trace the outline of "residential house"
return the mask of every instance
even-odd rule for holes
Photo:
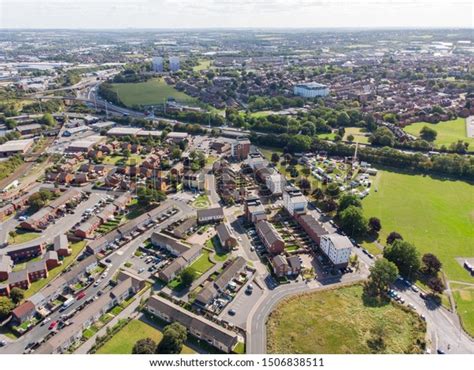
[[[267,219],[266,212],[264,207],[258,197],[249,196],[249,197],[245,199],[244,204],[244,209],[245,217],[248,222],[255,224],[259,221]]]
[[[35,316],[36,312],[36,308],[34,304],[29,300],[28,300],[18,306],[14,309],[12,311],[12,321],[17,324],[19,325],[25,322],[30,320]]]
[[[289,270],[290,268],[288,263],[286,259],[283,255],[276,255],[271,259],[271,263],[275,274],[276,276],[281,277],[288,275]]]
[[[47,277],[48,275],[48,270],[46,264],[44,259],[37,261],[28,262],[26,266],[26,270],[28,271],[28,276],[30,281],[33,282]]]
[[[230,353],[238,342],[238,335],[234,332],[224,328],[209,320],[201,316],[195,314],[155,294],[148,300],[147,309],[150,313],[168,322],[178,322],[188,329],[189,333],[199,339],[212,345],[223,352]]]
[[[46,265],[48,271],[53,269],[58,266],[62,264],[62,261],[59,260],[57,252],[53,251],[47,251],[43,259],[45,261]]]
[[[184,175],[182,179],[183,186],[188,189],[195,190],[200,190],[200,191],[205,189],[205,176],[203,171],[194,172],[192,171],[187,171]]]
[[[14,271],[9,274],[9,277],[8,282],[10,290],[14,288],[15,287],[17,287],[21,289],[26,290],[29,288],[31,283],[29,279],[28,270],[24,269],[19,271]]]
[[[324,228],[323,224],[316,219],[312,213],[307,213],[309,214],[297,215],[295,219],[313,241],[319,246],[321,237],[328,234],[328,231]]]
[[[0,281],[2,281],[7,280],[9,275],[12,272],[13,262],[9,255],[0,255]]]
[[[216,228],[217,235],[223,249],[229,251],[236,247],[237,245],[237,240],[233,232],[228,224],[224,223],[220,223]]]
[[[202,224],[205,223],[210,223],[219,222],[224,220],[224,215],[223,208],[221,207],[215,207],[211,208],[201,209],[197,210],[197,217],[198,223]]]
[[[20,262],[24,260],[28,260],[42,255],[45,249],[43,243],[33,243],[29,242],[27,243],[9,246],[7,253],[8,256],[16,263]]]
[[[272,224],[265,220],[263,220],[256,223],[256,230],[261,240],[265,246],[268,252],[274,255],[282,253],[285,247],[285,243],[278,232]]]
[[[69,242],[67,236],[64,234],[59,234],[54,238],[53,249],[58,255],[58,256],[63,257],[69,256],[72,252],[71,248],[69,248]]]

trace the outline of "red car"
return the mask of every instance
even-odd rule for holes
[[[54,322],[50,322],[52,323],[50,324],[48,329],[51,330],[52,330],[56,327],[58,322],[56,321],[52,321]]]
[[[85,292],[80,292],[76,297],[77,300],[79,300],[85,297]]]

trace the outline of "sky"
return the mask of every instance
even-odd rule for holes
[[[440,28],[458,27],[473,28],[474,16],[473,2],[465,0],[0,0],[0,28],[63,28],[74,29],[179,28],[318,28],[340,27],[385,28],[390,27],[421,28],[427,27]]]

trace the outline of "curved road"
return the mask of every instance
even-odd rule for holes
[[[463,330],[458,318],[457,314],[451,312],[442,307],[434,306],[431,302],[423,300],[417,293],[399,283],[398,282],[394,287],[407,303],[411,303],[415,308],[416,312],[425,316],[427,323],[427,334],[431,342],[431,352],[436,354],[436,350],[440,349],[447,353],[460,354],[474,354],[474,340],[467,335]],[[321,285],[314,281],[307,284],[303,282],[294,284],[282,285],[271,291],[267,291],[255,305],[249,315],[247,323],[247,353],[254,354],[262,354],[266,353],[266,323],[269,315],[278,303],[289,296],[333,288],[363,280],[364,277],[357,275],[341,283],[332,283],[327,280],[325,285]]]

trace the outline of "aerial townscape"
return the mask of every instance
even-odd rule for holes
[[[472,29],[281,30],[271,29],[107,30],[0,30],[0,354],[474,354],[474,38]]]

